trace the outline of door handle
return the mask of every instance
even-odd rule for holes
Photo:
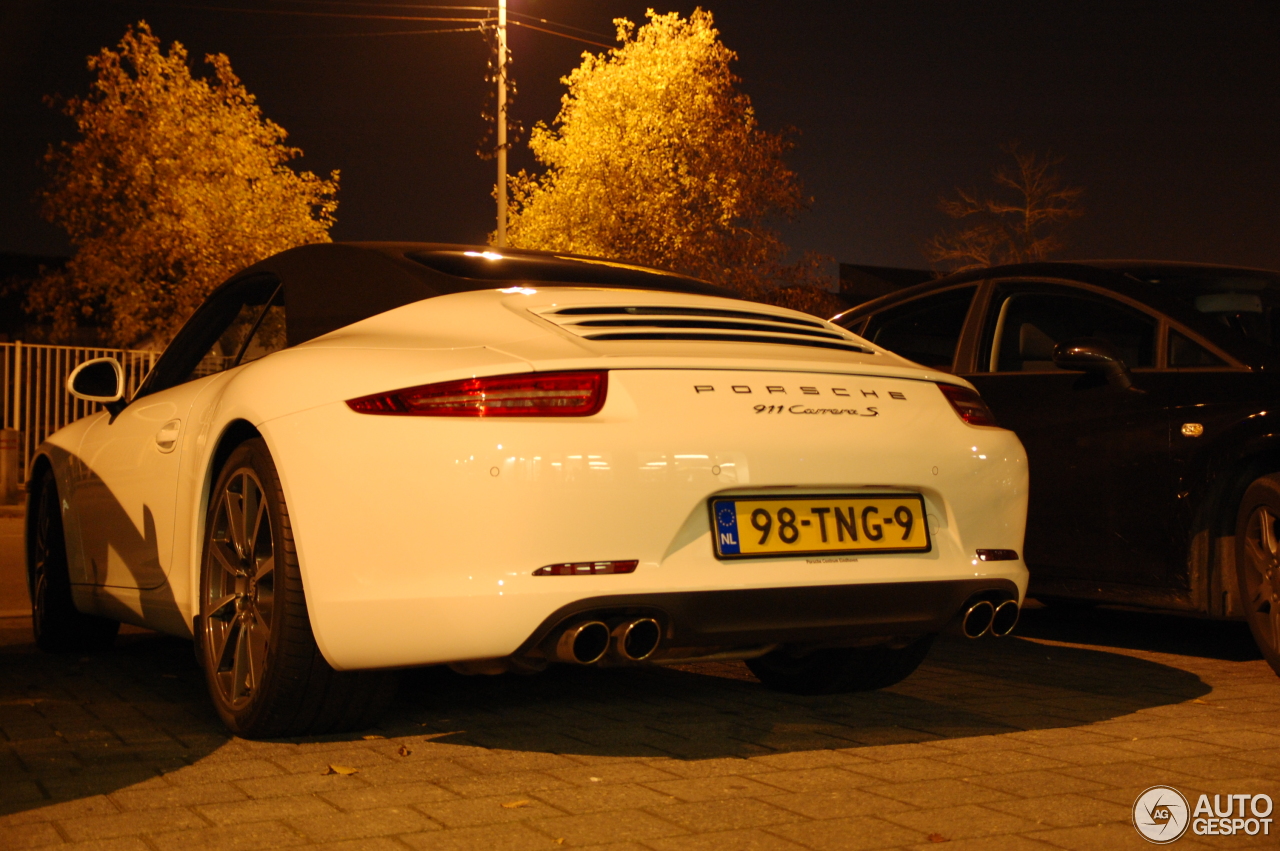
[[[176,447],[181,425],[181,421],[176,419],[165,423],[155,436],[155,441],[159,450],[163,453],[168,453],[173,451]]]

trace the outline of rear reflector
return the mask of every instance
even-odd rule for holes
[[[596,575],[601,574],[626,574],[634,572],[638,564],[638,559],[627,561],[610,561],[579,563],[566,563],[550,565],[539,568],[533,572],[534,576]]]
[[[985,562],[994,561],[1018,560],[1018,555],[1016,551],[1007,549],[977,549],[976,553],[979,559]]]
[[[465,417],[515,417],[589,416],[597,413],[603,406],[607,389],[607,371],[583,371],[579,372],[536,373],[478,378],[424,385],[347,400],[348,407],[360,413],[390,415]]]
[[[965,387],[940,382],[937,386],[950,403],[960,418],[969,425],[980,426],[998,426],[993,414],[978,393]]]

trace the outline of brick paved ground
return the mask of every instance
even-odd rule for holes
[[[768,693],[738,664],[707,664],[675,670],[562,670],[534,677],[465,678],[437,671],[410,674],[395,707],[376,729],[316,739],[251,742],[228,737],[210,710],[189,644],[138,630],[122,636],[114,650],[90,657],[49,657],[34,651],[23,619],[0,620],[0,849],[43,847],[194,851],[201,848],[508,849],[608,848],[616,851],[921,848],[983,849],[1148,848],[1129,823],[1137,793],[1154,784],[1171,784],[1187,795],[1266,792],[1280,803],[1280,682],[1258,657],[1241,626],[1108,611],[1074,617],[1043,610],[1027,612],[1017,639],[940,642],[923,668],[905,683],[880,693],[811,698]],[[1275,824],[1270,837],[1183,837],[1174,847],[1277,847]]]

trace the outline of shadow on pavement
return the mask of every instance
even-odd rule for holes
[[[1024,611],[1016,632],[1022,636],[1070,643],[1130,649],[1228,661],[1255,661],[1263,658],[1244,621],[1219,621],[1185,616],[1103,607],[1049,606]]]
[[[29,619],[6,619],[0,626],[0,716],[0,815],[111,792],[196,763],[231,739],[211,706],[189,642],[130,627],[124,629],[112,649],[88,655],[41,654],[31,642]]]
[[[1099,649],[1053,646],[1015,637],[1004,639],[940,639],[924,665],[904,683],[879,692],[814,697],[786,695],[764,690],[741,663],[702,663],[670,668],[596,669],[561,667],[533,676],[462,677],[442,668],[406,671],[400,696],[375,731],[386,738],[427,736],[446,760],[453,744],[526,752],[689,759],[730,758],[828,748],[847,748],[1073,727],[1199,697],[1211,690],[1195,674],[1167,665]],[[147,632],[123,635],[114,649],[94,656],[62,657],[39,654],[29,642],[0,646],[0,767],[0,814],[112,792],[173,771],[178,783],[238,757],[246,746],[190,769],[231,740],[212,710],[189,643]],[[1080,643],[1097,638],[1088,622],[1076,627],[1037,615],[1029,619],[1029,634]],[[330,742],[363,745],[361,732],[284,743]]]
[[[1211,690],[1197,675],[1170,666],[1100,650],[1051,646],[1013,637],[977,641],[941,638],[922,667],[902,684],[879,692],[808,697],[765,691],[741,663],[707,663],[663,669],[595,669],[560,667],[536,676],[462,677],[437,669],[408,672],[396,710],[381,726],[387,735],[408,735],[427,727],[446,735],[436,741],[495,748],[628,757],[651,755],[684,758],[748,757],[761,754],[821,748],[845,748],[1070,727],[1109,719],[1146,708],[1183,702],[1205,695]]]

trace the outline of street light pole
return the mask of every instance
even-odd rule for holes
[[[497,55],[498,68],[497,79],[496,143],[497,147],[497,223],[496,246],[502,248],[507,246],[507,132],[506,109],[507,81],[507,0],[498,0]]]

